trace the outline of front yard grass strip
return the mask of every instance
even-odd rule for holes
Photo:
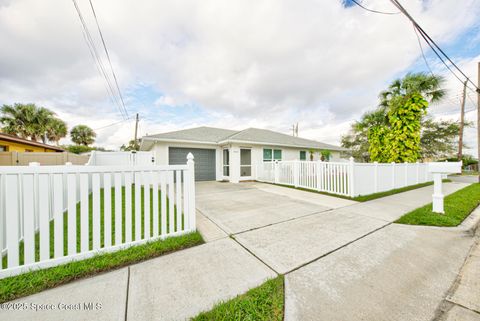
[[[46,269],[34,271],[0,280],[0,303],[26,296],[76,280],[119,268],[176,251],[195,246],[204,243],[203,239],[197,231],[180,236],[167,238],[163,240],[154,241],[115,252],[102,254],[93,257],[88,259],[73,262]]]
[[[427,182],[395,189],[387,191],[381,192],[365,195],[360,195],[352,198],[352,197],[340,195],[308,189],[300,187],[296,187],[288,185],[280,184],[266,183],[269,184],[290,188],[324,195],[329,196],[360,202],[364,202],[384,197],[404,192],[424,187],[428,186],[433,185],[433,181],[431,182]],[[451,182],[451,179],[444,179],[443,182]]]
[[[217,321],[238,320],[259,320],[272,321],[276,320],[281,321],[284,317],[284,276],[280,276],[269,280],[258,287],[252,289],[247,292],[228,301],[217,304],[209,311],[203,312],[190,320],[196,321],[213,320]]]
[[[449,227],[458,226],[480,203],[480,184],[475,183],[445,197],[444,202],[444,206],[445,214],[432,213],[432,203],[429,204],[414,210],[406,214],[396,221],[395,223],[414,225],[423,225]]]

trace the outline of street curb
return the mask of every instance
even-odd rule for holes
[[[480,206],[478,206],[460,225],[456,227],[456,228],[466,232],[467,233],[473,235],[475,234],[477,230],[480,225]]]

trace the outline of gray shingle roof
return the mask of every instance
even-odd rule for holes
[[[203,142],[209,142],[216,143],[238,132],[239,131],[210,127],[202,126],[204,127],[199,127],[188,129],[146,136],[144,137],[151,138],[167,139],[178,140],[183,140]]]
[[[216,143],[234,141],[258,143],[269,145],[277,145],[306,148],[337,150],[341,151],[346,149],[336,146],[312,140],[292,136],[269,130],[254,128],[250,128],[240,131],[209,127],[203,127],[194,128],[146,136],[144,138],[167,140],[175,140]]]
[[[334,150],[346,150],[346,149],[336,146],[312,140],[296,137],[281,133],[269,130],[263,129],[253,128],[249,128],[232,135],[227,140],[239,141],[258,142],[268,144],[277,145],[275,144],[307,148],[325,149]]]

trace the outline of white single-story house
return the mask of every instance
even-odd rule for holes
[[[330,150],[330,161],[338,161],[341,157],[341,152],[346,151],[344,148],[312,140],[296,137],[265,129],[251,128],[239,131],[226,129],[207,127],[199,127],[147,136],[142,137],[140,151],[154,151],[156,164],[160,165],[177,164],[185,164],[187,154],[191,152],[194,156],[195,166],[195,180],[225,180],[236,183],[242,181],[255,179],[258,166],[265,162],[271,162],[277,160],[311,160],[311,152],[313,152],[313,160],[320,160],[322,151]]]

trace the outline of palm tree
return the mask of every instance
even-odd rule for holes
[[[36,141],[40,138],[44,144],[49,136],[52,137],[52,141],[57,141],[61,138],[66,136],[66,126],[64,122],[56,117],[55,113],[48,109],[43,107],[38,107],[34,104],[23,104],[15,103],[13,106],[9,105],[3,105],[0,109],[1,114],[0,123],[3,124],[2,131],[5,133]],[[54,134],[55,130],[59,133]]]
[[[444,78],[441,76],[428,74],[420,72],[421,73],[409,73],[402,79],[397,79],[393,81],[387,90],[381,92],[379,96],[380,100],[380,108],[388,108],[390,101],[396,97],[406,96],[415,93],[422,95],[429,103],[434,103],[440,101],[445,96],[446,92],[445,90],[441,88],[444,82]]]
[[[2,130],[5,133],[12,135],[20,136],[22,138],[29,139],[27,138],[35,139],[37,136],[35,122],[36,124],[36,119],[37,107],[33,104],[21,104],[15,103],[13,106],[9,105],[3,105],[0,109],[1,115],[0,119],[0,123],[3,125]]]
[[[82,145],[87,146],[93,143],[95,139],[94,138],[96,137],[96,133],[89,127],[85,125],[76,125],[70,132],[71,140],[75,143],[79,145]]]
[[[46,136],[49,141],[51,141],[55,142],[58,147],[59,141],[60,139],[66,137],[67,133],[67,126],[65,122],[57,118],[52,118],[54,119],[51,119],[46,130]]]
[[[35,140],[41,139],[43,143],[47,143],[47,135],[49,128],[50,124],[55,120],[55,113],[43,107],[39,107],[36,112],[33,125],[35,129],[35,134],[31,138]]]

